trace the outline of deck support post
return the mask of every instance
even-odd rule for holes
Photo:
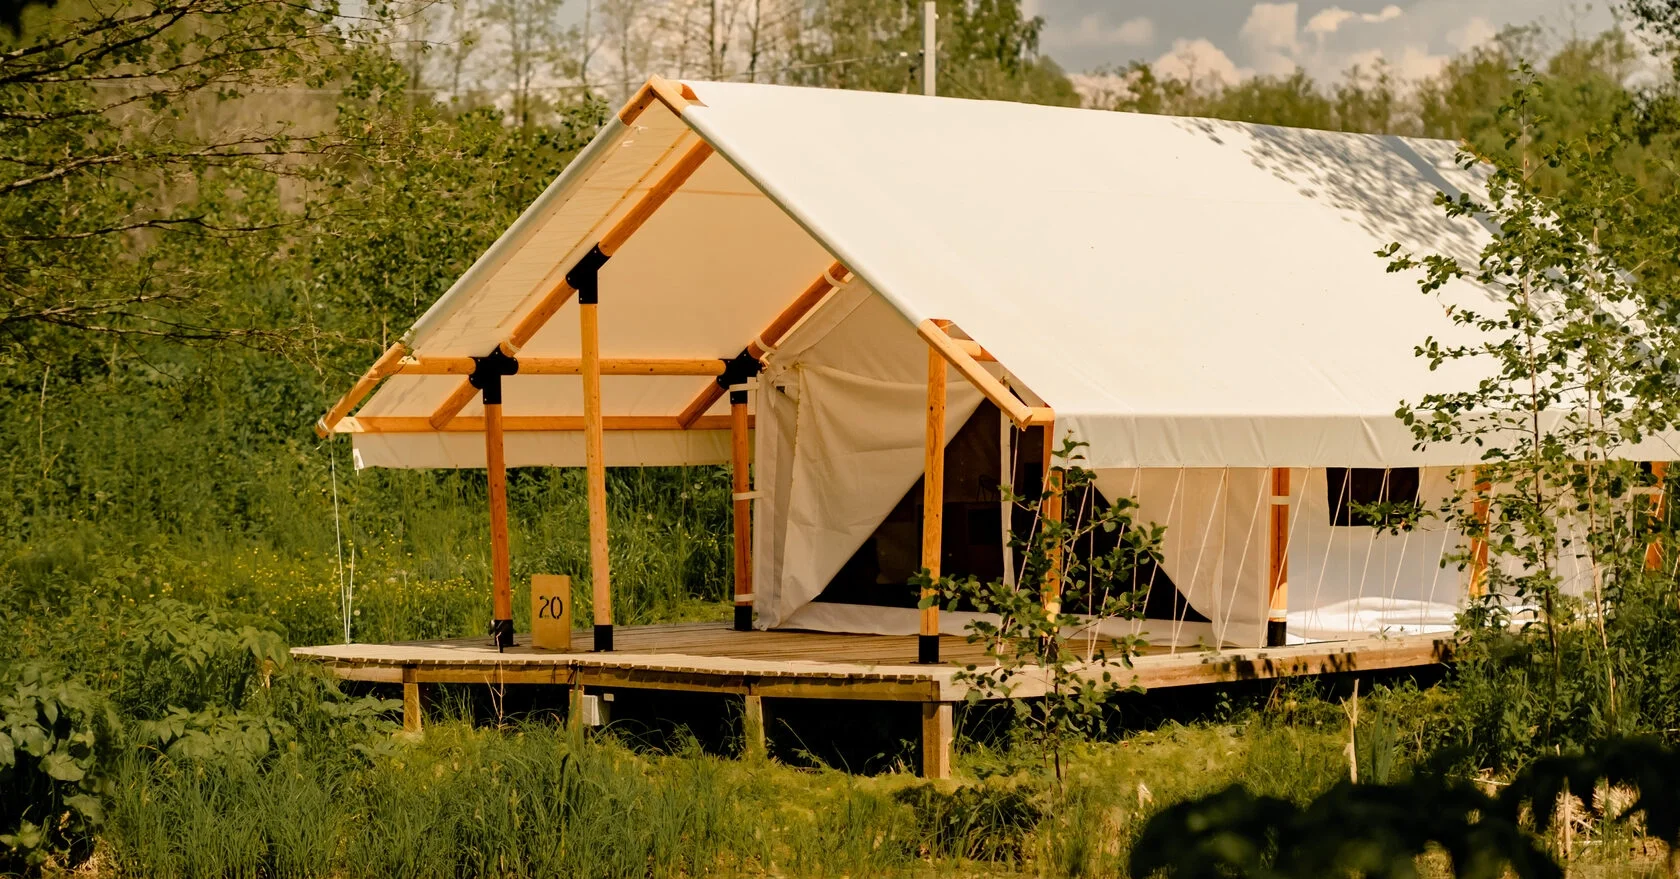
[[[1063,521],[1065,496],[1063,491],[1064,481],[1063,469],[1055,464],[1056,451],[1054,423],[1043,425],[1043,479],[1039,512],[1044,533],[1056,535],[1047,552],[1048,567],[1045,574],[1041,597],[1042,604],[1046,611],[1053,616],[1061,613],[1061,592],[1063,564],[1063,551],[1059,528]]]
[[[402,671],[403,686],[403,731],[409,733],[418,733],[422,731],[422,711],[420,693],[420,686],[416,679],[415,670],[411,667],[404,667]]]
[[[567,728],[573,730],[581,730],[584,725],[584,707],[585,687],[574,678],[569,694],[566,724]]]
[[[567,281],[576,290],[580,316],[581,366],[585,428],[586,477],[594,634],[594,650],[609,653],[613,648],[613,624],[610,588],[611,581],[603,441],[603,426],[598,318],[598,271],[607,258],[598,247],[567,275]]]
[[[489,629],[492,644],[500,649],[514,645],[512,613],[511,579],[502,404],[502,378],[518,372],[518,361],[501,353],[498,347],[484,357],[473,358],[475,366],[469,377],[470,385],[482,392],[485,428],[487,488],[490,515],[493,616]]]
[[[921,707],[921,776],[930,779],[947,779],[952,775],[952,759],[954,702],[922,702]]]
[[[743,756],[749,760],[765,760],[768,756],[762,697],[750,690],[744,697],[743,732]]]
[[[1269,553],[1269,605],[1265,646],[1272,647],[1284,646],[1287,642],[1288,586],[1288,557],[1290,537],[1290,469],[1286,467],[1271,468],[1271,486],[1267,544]]]
[[[1470,540],[1470,577],[1467,594],[1472,600],[1481,598],[1486,592],[1487,571],[1489,555],[1488,533],[1490,509],[1491,482],[1484,478],[1482,468],[1476,466],[1472,471],[1473,488],[1472,501],[1472,516],[1480,533]]]
[[[734,629],[745,632],[752,629],[754,596],[752,579],[751,538],[753,498],[750,470],[748,407],[748,391],[742,387],[729,392],[732,457],[734,584]]]
[[[937,582],[941,574],[945,432],[947,400],[947,364],[939,352],[930,346],[928,352],[927,417],[926,421],[921,562],[931,581],[923,590],[918,642],[918,663],[933,664],[939,663],[940,637]]]
[[[1651,462],[1651,469],[1655,484],[1655,494],[1652,500],[1650,512],[1652,528],[1660,531],[1666,515],[1666,478],[1667,462]],[[1659,571],[1664,567],[1662,542],[1659,535],[1651,539],[1647,545],[1645,555],[1645,566],[1648,571]]]

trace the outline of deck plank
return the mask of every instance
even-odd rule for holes
[[[383,644],[348,644],[293,648],[295,658],[324,663],[344,679],[385,680],[412,668],[418,680],[482,683],[570,683],[729,693],[757,692],[788,697],[953,701],[966,697],[968,686],[953,680],[966,664],[988,665],[985,648],[956,635],[941,638],[942,665],[916,665],[916,636],[861,635],[778,630],[738,632],[727,623],[702,622],[619,627],[615,632],[615,653],[531,649],[528,635],[517,635],[515,646],[499,653],[484,637]],[[1299,675],[1429,666],[1446,660],[1452,647],[1447,636],[1421,635],[1229,651],[1153,648],[1135,658],[1131,670],[1113,662],[1106,669],[1123,683],[1134,682],[1148,689]],[[1046,676],[1024,675],[1012,694],[1023,698],[1043,694]],[[579,631],[573,644],[589,644],[589,632]]]

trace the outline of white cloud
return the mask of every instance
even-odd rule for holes
[[[1297,32],[1298,4],[1294,2],[1280,3],[1260,2],[1253,6],[1239,34],[1247,45],[1256,50],[1292,51],[1298,48]]]
[[[1308,20],[1305,26],[1306,31],[1321,37],[1335,32],[1344,24],[1358,15],[1354,12],[1334,6],[1325,9],[1314,15]]]
[[[1261,74],[1284,75],[1291,73],[1297,66],[1297,57],[1301,49],[1298,37],[1298,6],[1296,2],[1280,3],[1261,2],[1254,5],[1239,34],[1249,51],[1252,64]]]
[[[1387,22],[1401,17],[1405,12],[1399,6],[1391,4],[1374,13],[1357,13],[1335,6],[1329,7],[1312,16],[1305,25],[1306,31],[1322,38],[1337,31],[1345,24],[1354,20],[1371,24]]]
[[[1126,45],[1141,46],[1148,45],[1154,42],[1155,36],[1155,27],[1151,19],[1139,16],[1122,23],[1115,33],[1116,40]]]
[[[1155,30],[1153,21],[1146,17],[1136,17],[1117,25],[1110,24],[1101,13],[1090,13],[1081,18],[1076,27],[1058,35],[1063,42],[1089,47],[1137,47],[1148,46],[1154,42]]]
[[[1499,34],[1499,29],[1485,17],[1477,16],[1471,18],[1460,27],[1450,30],[1446,35],[1446,40],[1455,50],[1463,52],[1488,43]]]
[[[1251,76],[1254,71],[1238,67],[1225,52],[1205,38],[1175,40],[1170,50],[1155,60],[1153,67],[1158,75],[1190,80],[1199,83],[1210,80],[1233,84]]]

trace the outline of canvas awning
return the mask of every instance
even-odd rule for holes
[[[995,355],[1017,388],[1054,409],[1058,428],[1086,441],[1095,467],[1409,466],[1471,463],[1476,450],[1440,445],[1421,450],[1393,414],[1399,402],[1475,380],[1462,364],[1431,373],[1413,350],[1424,338],[1462,335],[1446,316],[1449,304],[1486,298],[1462,281],[1428,297],[1374,254],[1387,244],[1472,258],[1490,234],[1476,219],[1448,220],[1432,200],[1477,185],[1448,142],[922,96],[699,82],[664,102],[648,90],[630,123],[615,118],[499,241],[417,322],[404,339],[408,357],[476,357],[507,341],[572,267],[701,143],[715,149],[600,270],[603,357],[717,359],[733,357],[837,260],[910,322],[943,318]],[[389,377],[354,418],[341,422],[366,466],[473,467],[484,459],[472,401],[440,432],[427,422],[465,381],[458,374]],[[608,465],[703,463],[726,459],[721,402],[686,431],[667,430],[711,380],[702,376],[609,376],[603,380]],[[566,375],[517,375],[506,381],[510,466],[581,464],[579,383]],[[579,357],[576,304],[568,300],[520,350],[521,357]]]

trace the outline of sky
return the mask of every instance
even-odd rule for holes
[[[1241,0],[1022,0],[1027,12],[1046,19],[1040,48],[1070,72],[1090,71],[1138,60],[1153,62],[1160,71],[1237,80],[1256,74],[1287,74],[1299,66],[1319,80],[1333,80],[1356,63],[1367,67],[1381,57],[1401,78],[1417,78],[1435,73],[1450,56],[1488,40],[1504,27],[1538,22],[1555,34],[1596,33],[1612,25],[1614,17],[1602,1],[1589,5],[1568,0],[1301,0],[1297,2],[1245,2]]]

